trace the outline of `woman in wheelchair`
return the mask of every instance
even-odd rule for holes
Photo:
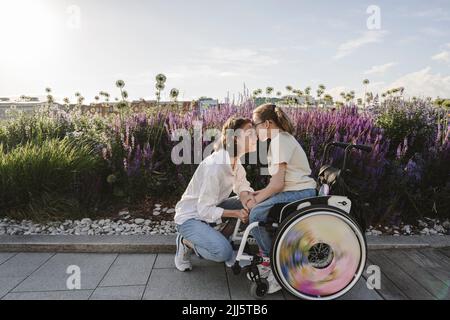
[[[286,114],[278,107],[272,104],[268,104],[258,107],[253,114],[253,125],[260,141],[271,140],[267,158],[268,162],[268,170],[271,177],[270,182],[265,188],[254,193],[254,198],[249,198],[245,205],[250,211],[249,223],[260,222],[266,222],[270,209],[275,205],[281,203],[288,203],[316,196],[316,181],[310,177],[311,171],[307,157],[302,147],[293,136],[293,126]],[[260,249],[260,256],[269,257],[272,241],[271,236],[263,226],[252,229],[251,234],[256,240]],[[272,272],[269,263],[257,264],[261,278],[266,278],[269,286],[267,293],[271,294],[281,289]]]
[[[239,160],[244,154],[256,151],[257,147],[257,138],[250,119],[232,118],[227,121],[222,130],[222,138],[214,153],[201,162],[181,199],[176,206],[175,223],[179,234],[176,241],[177,247],[175,258],[175,265],[178,270],[183,271],[192,270],[192,265],[189,258],[192,252],[202,258],[218,262],[225,262],[233,258],[233,250],[229,240],[211,225],[221,223],[223,219],[235,218],[239,219],[244,223],[248,223],[248,212],[243,205],[253,198],[253,190],[246,178],[246,172]],[[239,197],[228,198],[232,191]]]

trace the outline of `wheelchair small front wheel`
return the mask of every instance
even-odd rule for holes
[[[253,282],[250,287],[250,295],[254,298],[259,300],[264,298],[265,297],[267,293],[269,288],[269,284],[267,280],[265,279],[260,279],[259,283],[257,282]]]

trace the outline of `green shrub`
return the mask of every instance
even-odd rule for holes
[[[35,113],[37,114],[25,114],[19,117],[6,121],[0,130],[0,142],[3,146],[4,150],[9,151],[20,145],[26,144],[28,142],[32,142],[36,144],[42,143],[48,139],[60,139],[64,138],[68,130],[67,127],[71,125],[56,118],[50,117],[43,114]]]
[[[428,105],[422,105],[412,104],[408,102],[391,101],[385,107],[377,116],[374,124],[384,130],[384,135],[390,142],[390,148],[388,156],[392,159],[396,158],[406,162],[416,153],[424,152],[434,141],[435,137],[434,135],[437,124],[438,111]],[[397,148],[402,144],[403,150]]]
[[[1,215],[7,214],[11,217],[24,217],[36,219],[48,219],[55,215],[59,216],[69,213],[73,214],[94,201],[98,185],[98,177],[102,175],[103,169],[103,162],[94,147],[87,143],[79,143],[66,139],[51,139],[43,141],[39,144],[28,142],[7,152],[0,143],[0,201]]]

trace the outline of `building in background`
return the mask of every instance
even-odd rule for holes
[[[0,97],[0,119],[4,119],[8,117],[8,110],[13,110],[20,111],[26,113],[30,113],[35,111],[44,106],[46,103],[45,101],[41,101],[38,97],[22,97],[17,99],[4,97]]]
[[[219,101],[216,99],[209,98],[205,97],[203,97],[198,100],[198,106],[200,109],[201,110],[205,110],[212,107],[218,107],[219,105]]]
[[[254,99],[256,107],[267,103],[269,103],[283,105],[303,106],[310,105],[314,105],[316,102],[314,98],[315,97],[309,96],[287,95],[279,98],[277,97],[273,97],[269,98],[265,97],[258,97]]]
[[[19,111],[29,113],[36,111],[48,104],[46,100],[41,100],[37,97],[29,97],[14,99],[15,98],[0,97],[0,119],[4,119],[8,118],[8,111]],[[157,108],[158,107],[177,112],[187,112],[193,109],[193,105],[192,101],[182,101],[172,102],[162,101],[158,103],[156,100],[138,100],[130,102],[130,107],[133,112],[138,113]],[[105,116],[114,113],[118,113],[118,108],[119,102],[100,102],[98,103],[94,103],[81,105],[81,109],[82,113],[88,113],[94,115],[100,115]],[[54,102],[52,105],[65,110],[73,110],[80,107],[79,105],[73,104],[66,105]]]

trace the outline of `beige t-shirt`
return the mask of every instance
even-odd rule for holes
[[[268,154],[268,167],[270,175],[276,174],[277,170],[277,165],[284,163],[288,164],[287,165],[285,179],[285,187],[282,191],[296,191],[314,188],[316,188],[316,183],[314,179],[310,177],[311,171],[307,157],[303,149],[296,139],[290,134],[286,132],[280,131],[271,141]]]

